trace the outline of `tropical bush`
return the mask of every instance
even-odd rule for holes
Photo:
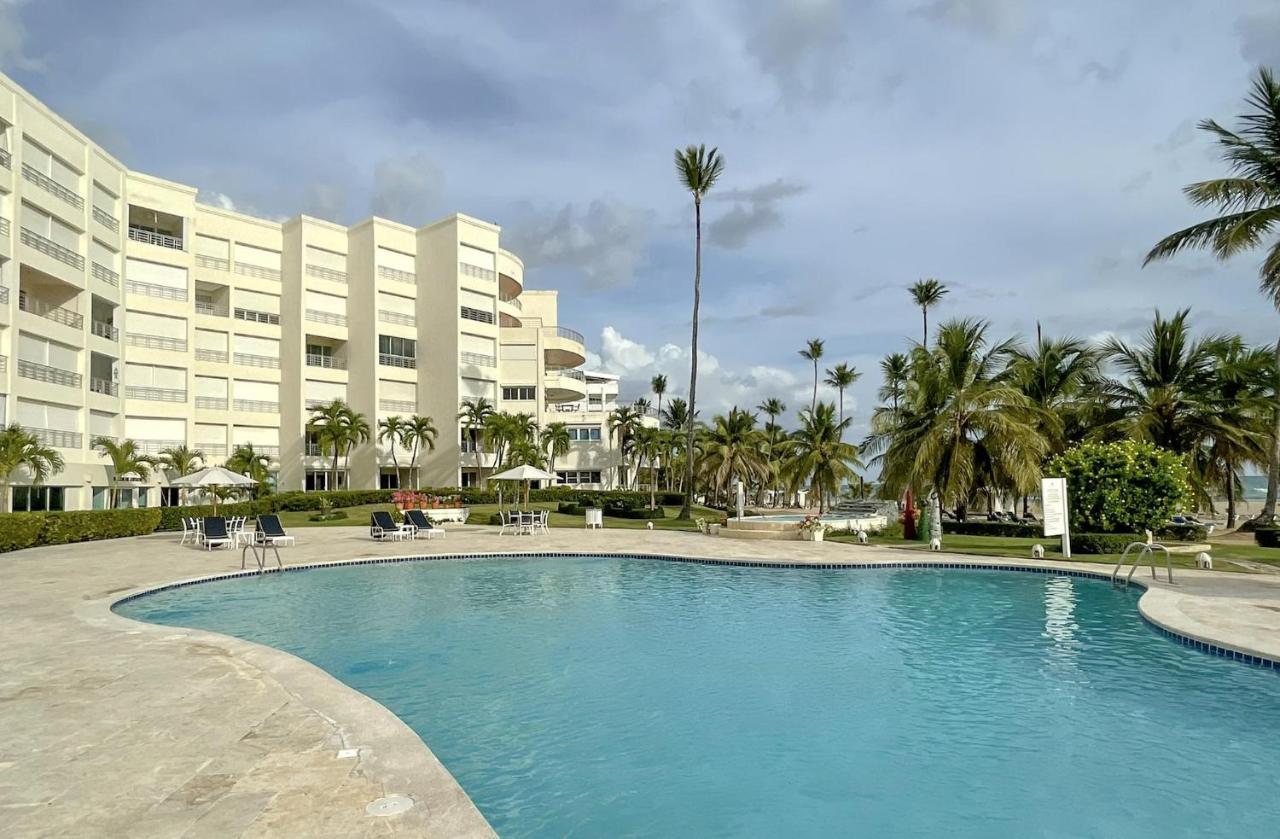
[[[1144,541],[1144,537],[1127,533],[1071,533],[1071,547],[1073,553],[1094,555],[1101,554],[1121,554],[1130,543],[1137,541]]]
[[[1160,530],[1188,499],[1191,490],[1186,466],[1179,455],[1145,442],[1126,440],[1120,442],[1080,444],[1053,458],[1046,467],[1046,475],[1067,478],[1070,517],[1073,530],[1102,533],[1127,533]]]
[[[161,517],[161,509],[134,509],[0,514],[0,551],[9,551],[36,546],[53,545],[148,534],[156,530]]]
[[[1254,532],[1254,537],[1255,541],[1259,546],[1269,548],[1276,548],[1280,547],[1280,527],[1271,526],[1269,527],[1258,527]]]
[[[998,537],[1033,537],[1041,535],[1042,529],[1038,523],[1030,523],[999,521],[950,521],[943,519],[943,533],[953,535],[964,535]]]

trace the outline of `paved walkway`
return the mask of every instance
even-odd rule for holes
[[[239,568],[239,554],[179,548],[177,536],[158,536],[29,550],[0,556],[0,832],[7,836],[285,837],[491,836],[491,829],[447,771],[412,731],[378,704],[288,654],[211,633],[139,624],[110,613],[110,604],[129,591]],[[537,551],[662,553],[696,557],[808,563],[922,561],[922,554],[855,545],[743,541],[664,531],[554,529],[544,537],[500,537],[490,528],[456,528],[443,540],[374,545],[360,528],[300,529],[298,546],[282,551],[290,565],[388,555]],[[1152,619],[1176,631],[1280,660],[1280,581],[1272,577],[1179,570],[1173,589],[1158,584],[1142,598],[1141,607]],[[387,796],[407,796],[413,806],[397,816],[369,815],[365,808]],[[929,560],[1008,564],[1011,560],[934,555]],[[1101,565],[1039,563],[1098,572]]]

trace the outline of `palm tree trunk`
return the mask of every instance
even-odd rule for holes
[[[656,479],[653,460],[651,457],[650,462],[650,510],[656,509]]]
[[[1280,383],[1275,383],[1272,436],[1271,445],[1271,455],[1269,460],[1268,469],[1266,496],[1259,520],[1267,522],[1273,522],[1276,516],[1278,488],[1280,490]],[[1275,353],[1276,365],[1280,368],[1280,341],[1277,341]]]
[[[1236,522],[1235,476],[1234,464],[1227,462],[1227,475],[1225,485],[1226,501],[1227,523],[1227,528],[1230,529],[1234,527]]]
[[[332,472],[332,481],[329,490],[333,491],[337,489],[338,473],[338,462],[340,454],[340,443],[336,438],[333,442],[333,452],[331,474]]]
[[[689,391],[689,426],[687,432],[687,460],[685,472],[686,482],[684,497],[679,518],[686,519],[690,518],[693,495],[694,473],[694,425],[693,418],[696,414],[696,393],[699,316],[701,287],[701,197],[695,194],[695,273],[691,341],[691,373]]]
[[[922,306],[923,330],[922,345],[927,348],[928,340],[927,311],[927,306]]]
[[[811,400],[811,415],[816,409],[816,392],[818,384],[818,362],[816,357],[814,360],[814,381],[813,394]]]

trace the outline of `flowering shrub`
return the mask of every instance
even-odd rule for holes
[[[1139,533],[1146,529],[1158,531],[1191,495],[1187,469],[1179,454],[1142,442],[1126,440],[1118,443],[1088,443],[1079,445],[1052,459],[1045,468],[1045,475],[1067,478],[1070,524],[1072,531],[1106,533]]]
[[[819,517],[810,515],[804,518],[797,526],[800,531],[805,534],[811,534],[820,531],[826,531],[826,526]]]

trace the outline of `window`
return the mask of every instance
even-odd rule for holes
[[[570,440],[576,442],[598,442],[602,439],[600,426],[596,425],[587,426],[569,426],[568,429]]]
[[[504,386],[502,399],[509,401],[531,401],[536,399],[536,386]]]
[[[416,358],[416,340],[388,335],[379,335],[379,353],[383,355],[394,356],[411,359]]]
[[[181,506],[181,489],[176,487],[166,487],[161,489],[161,506],[167,506],[172,507]]]
[[[332,477],[332,473],[328,471],[314,470],[310,470],[306,472],[304,484],[306,491],[325,491],[330,489],[329,483]],[[341,489],[346,487],[346,474],[339,470],[337,484],[337,488]]]
[[[14,486],[12,511],[31,511],[36,512],[64,510],[64,488],[51,486]]]
[[[601,471],[583,470],[577,471],[557,471],[557,476],[556,483],[562,485],[602,484],[602,475]]]
[[[461,472],[461,487],[473,487],[478,486],[479,483],[477,473],[473,470]]]
[[[399,476],[393,472],[382,472],[380,475],[380,489],[386,490],[390,489],[394,490],[399,488]]]
[[[306,346],[306,354],[310,356],[319,356],[327,358],[332,358],[333,350],[332,346],[317,344],[312,344],[308,343]]]

